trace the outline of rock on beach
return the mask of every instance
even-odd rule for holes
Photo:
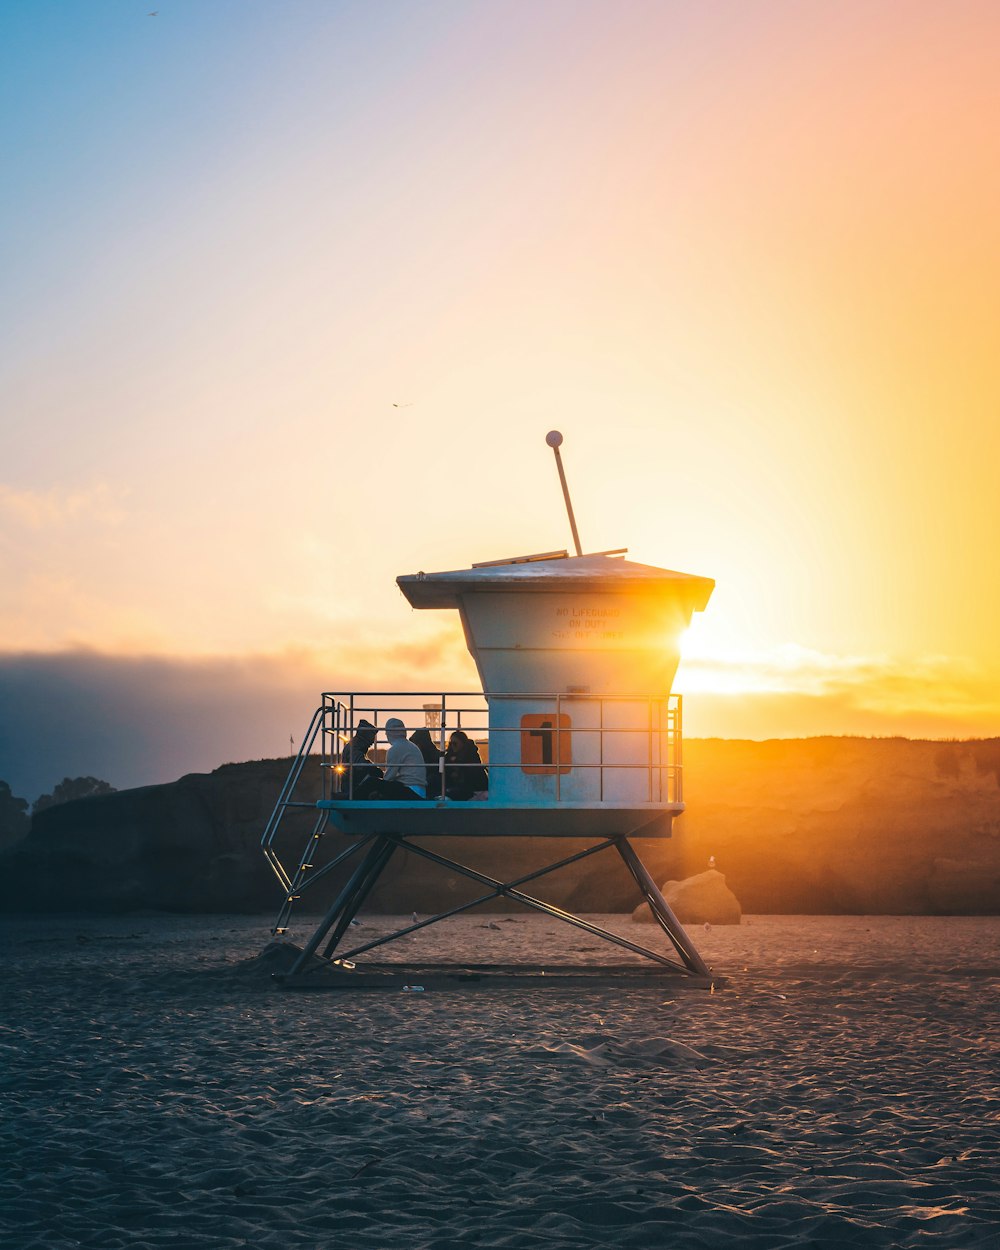
[[[680,881],[670,880],[663,885],[661,892],[670,908],[683,924],[739,925],[743,911],[737,897],[727,885],[725,875],[715,869],[711,869]],[[648,905],[644,902],[631,914],[635,922],[652,922],[653,918]]]

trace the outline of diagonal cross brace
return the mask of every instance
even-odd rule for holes
[[[677,971],[708,974],[708,970],[694,951],[696,963],[689,962],[685,948],[680,945],[674,934],[660,922],[684,959],[683,964],[602,928],[558,907],[519,890],[518,885],[547,874],[564,864],[614,845],[621,851],[620,844],[628,840],[623,837],[608,838],[586,851],[546,866],[510,883],[504,882],[408,841],[399,834],[385,834],[384,838],[444,867],[450,868],[462,875],[491,887],[491,892],[476,903],[501,895],[625,949]],[[347,957],[389,942],[467,908],[463,908],[405,928],[377,941],[352,950]],[[664,902],[665,907],[674,925],[680,926]],[[327,958],[336,947],[327,946]],[[305,961],[301,958],[292,973]],[[632,848],[628,847],[633,857],[638,860]]]

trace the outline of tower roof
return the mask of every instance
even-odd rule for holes
[[[457,608],[463,595],[476,592],[579,593],[635,593],[654,596],[660,594],[688,598],[693,610],[704,610],[715,584],[712,579],[642,564],[612,556],[599,554],[574,557],[523,560],[485,565],[459,570],[397,576],[397,585],[414,608]]]

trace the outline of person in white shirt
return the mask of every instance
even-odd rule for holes
[[[385,760],[384,780],[377,785],[377,798],[384,800],[426,799],[426,765],[420,749],[407,739],[405,726],[399,718],[393,717],[386,720],[385,731],[390,745]]]

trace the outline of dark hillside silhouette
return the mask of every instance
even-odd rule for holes
[[[669,841],[644,844],[644,858],[659,882],[702,873],[712,855],[746,913],[975,914],[1000,912],[1000,739],[948,743],[899,739],[817,738],[765,741],[691,740],[685,743],[684,794],[688,807]],[[193,912],[277,912],[282,894],[259,849],[260,835],[288,770],[287,758],[224,766],[210,774],[190,774],[171,784],[98,795],[49,807],[36,814],[30,835],[0,855],[0,903],[5,909],[121,911],[148,908]],[[461,901],[462,883],[410,853],[399,853],[367,903],[368,912],[440,911]],[[575,911],[631,911],[637,901],[629,880],[598,857],[553,874],[546,897]],[[454,841],[454,858],[506,879],[539,865],[538,851],[529,840]],[[288,832],[289,859],[304,845],[315,812],[303,808],[300,829]],[[312,795],[319,795],[319,763],[311,761],[304,777]],[[314,910],[326,906],[321,890],[306,899]],[[338,849],[342,835],[329,834]],[[330,892],[340,880],[331,873]]]

